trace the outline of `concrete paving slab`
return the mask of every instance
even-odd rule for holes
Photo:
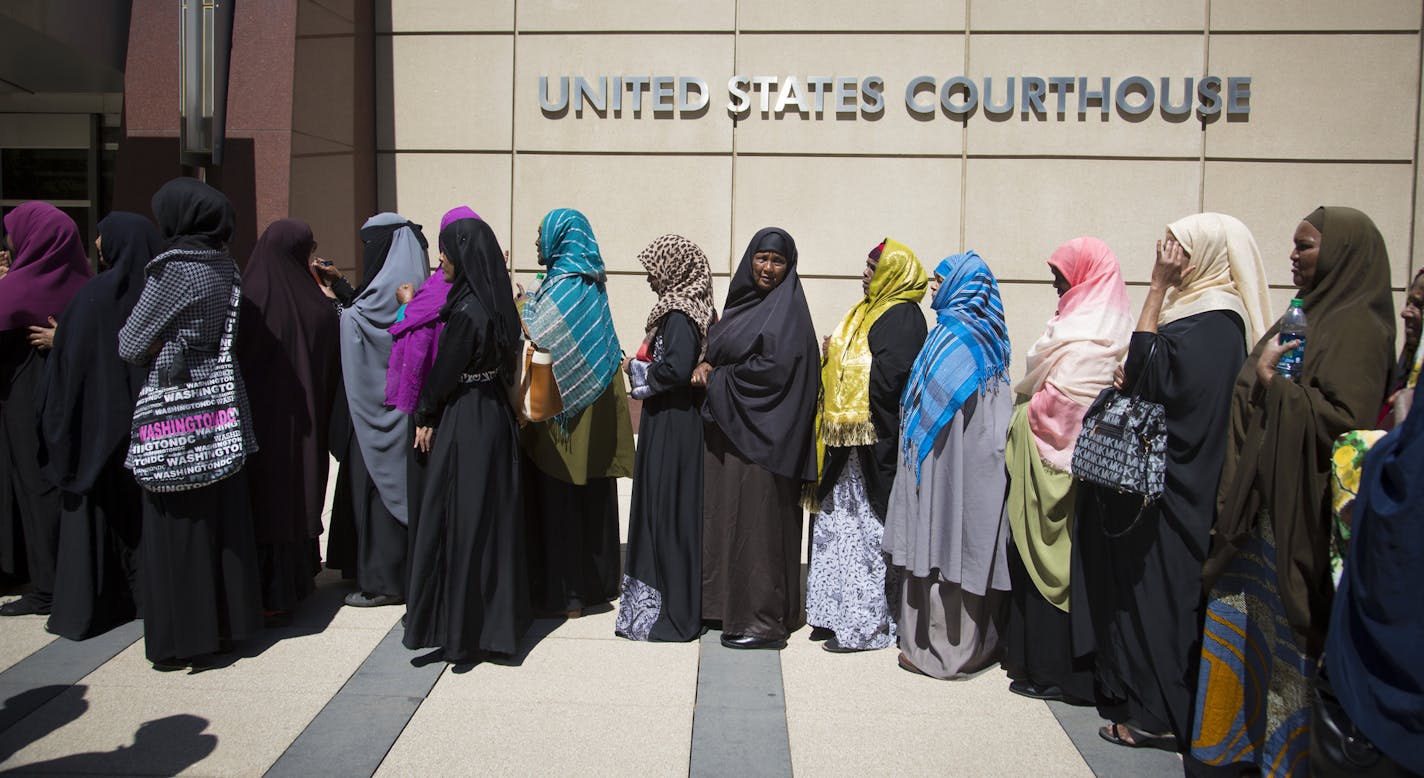
[[[150,687],[138,693],[130,687],[78,685],[70,689],[0,736],[0,752],[10,752],[12,744],[22,745],[0,764],[0,769],[35,774],[54,774],[256,776],[264,772],[319,711],[328,698],[320,694],[223,691]],[[76,718],[74,709],[83,706]]]
[[[471,705],[469,700],[452,697],[426,699],[375,775],[425,777],[435,775],[503,776],[514,775],[602,776],[615,775],[681,776],[687,773],[692,724],[692,705],[660,706],[617,703],[630,697],[610,693],[604,700],[590,704],[503,700],[497,704]]]
[[[137,643],[84,679],[84,683],[96,686],[121,687],[160,691],[191,690],[197,692],[242,691],[323,695],[323,701],[336,693],[381,640],[381,633],[366,629],[329,629],[306,635],[295,629],[267,630],[256,640],[239,643],[232,654],[219,657],[220,666],[198,672],[156,672],[145,656],[142,644]]]
[[[356,672],[274,764],[267,777],[326,775],[373,775],[445,667],[442,662],[416,667],[409,662],[409,654],[400,643],[402,630],[397,627],[392,629]]]
[[[849,654],[830,654],[808,640],[793,640],[781,654],[793,769],[798,773],[840,775],[874,773],[917,775],[1037,775],[1090,776],[1092,772],[1044,704],[1011,694],[1005,673],[996,667],[964,681],[942,681],[906,672],[897,666],[895,649]]]
[[[779,652],[770,650],[733,650],[720,645],[721,631],[708,631],[701,639],[701,658],[697,683],[697,702],[693,726],[689,771],[690,776],[720,776],[732,773],[754,776],[790,776],[792,771]]]
[[[44,626],[49,616],[29,616],[7,617],[0,620],[0,671],[7,669],[57,638],[45,631]],[[18,595],[1,599],[0,604],[16,600]]]
[[[508,702],[603,706],[622,704],[659,707],[685,707],[690,711],[694,703],[698,669],[698,645],[621,641],[548,639],[541,640],[518,666],[481,663],[464,672],[446,672],[429,694],[429,700],[462,700],[468,707],[500,706]]]
[[[141,636],[141,625],[137,622],[129,622],[101,635],[79,642],[60,639],[49,642],[0,673],[0,699],[6,700],[0,712],[0,732],[5,731],[25,718],[134,643]]]
[[[1093,707],[1072,706],[1057,702],[1051,702],[1047,705],[1077,749],[1098,778],[1148,778],[1152,776],[1180,776],[1183,772],[1182,758],[1177,754],[1153,749],[1134,749],[1112,744],[1102,739],[1097,733],[1098,728],[1106,724]]]

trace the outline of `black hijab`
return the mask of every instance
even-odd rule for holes
[[[1420,647],[1424,640],[1424,513],[1424,403],[1417,399],[1405,423],[1375,444],[1365,459],[1354,510],[1350,544],[1329,627],[1325,657],[1331,686],[1352,721],[1387,755],[1413,772],[1424,774],[1424,682],[1424,667],[1420,661]]]
[[[511,281],[503,261],[503,253],[490,226],[480,219],[467,218],[453,221],[439,233],[439,248],[458,270],[440,317],[447,321],[452,311],[471,299],[478,303],[479,312],[470,311],[476,318],[477,329],[483,329],[478,317],[488,317],[500,353],[504,353],[514,346],[520,335],[521,325],[513,302]]]
[[[127,447],[136,395],[146,376],[147,367],[126,364],[118,355],[118,334],[143,291],[145,266],[161,249],[162,241],[152,222],[134,213],[112,212],[98,224],[102,254],[109,267],[81,287],[58,320],[53,349],[46,367],[46,383],[39,394],[42,446],[40,460],[48,479],[69,493],[87,493],[107,463]]]
[[[282,219],[269,226],[258,241],[242,276],[242,303],[236,354],[249,395],[260,400],[253,408],[253,425],[262,449],[249,460],[258,542],[286,544],[321,534],[321,510],[326,490],[328,422],[340,378],[340,318],[311,276],[307,266],[315,240],[311,229],[304,221]]]
[[[171,180],[162,186],[152,199],[151,206],[165,242],[164,249],[221,250],[225,248],[233,232],[235,224],[235,212],[229,200],[222,192],[194,178],[180,177]]]
[[[407,221],[402,223],[386,224],[363,227],[358,233],[363,243],[362,278],[355,291],[358,295],[366,289],[383,267],[390,249],[395,232],[405,227],[410,227],[422,249],[428,249],[428,241],[424,235],[422,225]]]
[[[763,228],[752,238],[731,281],[722,319],[709,328],[706,359],[714,368],[708,381],[704,415],[721,429],[742,456],[779,476],[804,481],[816,480],[816,460],[813,433],[816,403],[820,388],[820,357],[810,313],[797,272],[797,252],[793,238],[780,228]],[[773,251],[787,258],[787,275],[771,292],[761,292],[752,279],[753,256],[759,251]]]

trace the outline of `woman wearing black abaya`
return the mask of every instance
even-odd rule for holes
[[[315,588],[313,578],[320,566],[317,539],[322,531],[321,517],[329,465],[327,433],[334,395],[339,383],[339,316],[311,278],[308,266],[317,245],[310,227],[304,222],[285,218],[270,225],[259,240],[243,274],[241,319],[236,354],[249,393],[262,399],[254,410],[253,425],[261,449],[247,463],[262,575],[264,609],[271,615],[288,612]]]
[[[416,412],[416,448],[429,453],[422,502],[412,529],[411,571],[404,645],[412,649],[438,647],[448,663],[477,662],[483,655],[513,655],[530,622],[524,525],[520,492],[520,458],[516,426],[502,373],[513,355],[520,331],[501,250],[490,226],[479,219],[465,218],[453,221],[441,231],[439,238],[441,270],[453,285],[442,317],[446,323],[439,339],[436,358],[423,386]]]
[[[763,228],[752,238],[732,279],[722,319],[709,330],[706,360],[694,370],[693,385],[706,387],[705,418],[703,573],[703,619],[722,622],[724,646],[741,649],[780,647],[803,620],[800,559],[803,514],[800,503],[804,485],[816,479],[814,420],[819,387],[820,356],[807,303],[796,271],[797,255],[794,239],[780,228]]]
[[[230,642],[249,636],[262,627],[261,590],[246,469],[214,483],[187,491],[156,493],[145,490],[139,578],[147,658],[160,670],[180,669],[202,655],[226,650]],[[236,217],[226,196],[197,179],[179,178],[166,183],[155,195],[151,204],[165,242],[165,250],[148,264],[143,292],[119,335],[119,355],[132,364],[149,364],[148,384],[157,386],[180,363],[193,373],[212,369],[227,316],[233,286],[240,283],[240,271],[226,249]],[[247,396],[239,375],[237,394],[240,419],[250,418]],[[256,447],[249,427],[243,428],[250,450]]]
[[[1072,584],[1074,607],[1070,613],[1076,644],[1095,646],[1099,712],[1114,723],[1100,730],[1101,737],[1117,744],[1183,750],[1189,743],[1201,626],[1201,570],[1208,549],[1215,496],[1225,450],[1232,384],[1250,345],[1265,331],[1270,313],[1266,272],[1252,234],[1238,219],[1222,214],[1204,212],[1173,222],[1158,249],[1147,297],[1129,347],[1120,387],[1165,407],[1167,439],[1165,493],[1137,519],[1142,501],[1105,493],[1086,483],[1078,483]]]
[[[394,213],[382,213],[367,220],[360,233],[370,249],[385,250],[366,272],[369,280],[341,315],[341,353],[343,382],[353,433],[344,461],[350,481],[356,544],[356,578],[360,591],[348,595],[345,603],[359,608],[397,604],[405,597],[407,574],[409,495],[408,483],[409,431],[407,415],[386,403],[386,378],[392,346],[391,327],[401,306],[396,294],[402,284],[420,285],[428,275],[426,243],[419,226]]]
[[[81,288],[59,319],[40,406],[43,469],[46,477],[60,488],[60,528],[53,610],[46,629],[74,641],[86,639],[133,618],[136,613],[136,561],[141,525],[142,493],[123,463],[130,442],[132,411],[147,371],[120,359],[116,337],[138,300],[144,285],[145,266],[161,250],[162,240],[151,221],[134,213],[112,212],[99,223],[99,261],[104,270]]]
[[[7,274],[0,278],[0,568],[14,576],[27,568],[33,591],[0,607],[0,617],[50,613],[55,583],[55,567],[59,530],[59,490],[42,476],[36,460],[40,443],[35,424],[48,351],[33,339],[31,330],[44,328],[63,312],[70,300],[92,275],[74,221],[49,203],[26,202],[5,215],[6,245],[13,249],[14,259]]]
[[[655,240],[638,255],[659,298],[647,319],[647,334],[640,352],[626,363],[633,384],[632,397],[643,401],[629,519],[627,553],[615,633],[633,640],[688,641],[701,635],[701,558],[703,515],[703,426],[698,400],[689,381],[704,349],[707,330],[714,317],[710,265],[702,249],[683,236],[665,235]]]

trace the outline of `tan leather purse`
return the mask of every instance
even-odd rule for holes
[[[524,333],[516,361],[514,380],[509,388],[511,402],[517,417],[522,421],[542,422],[552,418],[562,411],[563,405],[554,375],[552,354],[546,349],[540,348],[534,343],[526,325],[521,321]]]

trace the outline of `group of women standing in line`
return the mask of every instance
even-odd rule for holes
[[[353,607],[406,603],[405,643],[458,663],[514,655],[534,615],[574,617],[619,598],[616,633],[633,640],[693,640],[711,623],[731,649],[778,647],[807,619],[833,653],[899,646],[902,668],[936,678],[964,678],[1002,660],[1017,694],[1099,706],[1107,741],[1189,752],[1189,768],[1246,764],[1276,775],[1303,770],[1309,741],[1309,680],[1326,647],[1353,716],[1375,728],[1388,756],[1408,763],[1398,744],[1420,733],[1378,712],[1420,708],[1418,671],[1366,668],[1361,647],[1331,630],[1329,445],[1344,432],[1374,426],[1387,389],[1396,389],[1387,254],[1374,223],[1353,208],[1318,208],[1298,225],[1290,263],[1312,328],[1298,380],[1280,377],[1263,261],[1248,229],[1229,215],[1202,213],[1168,224],[1135,327],[1117,257],[1097,238],[1070,239],[1048,259],[1060,303],[1011,388],[1011,353],[998,281],[974,251],[946,257],[929,276],[909,247],[887,238],[867,254],[860,300],[818,350],[791,235],[766,227],[749,241],[718,317],[706,254],[683,236],[662,235],[638,255],[657,298],[636,353],[626,357],[611,324],[603,260],[589,220],[567,208],[542,219],[535,247],[548,276],[533,294],[516,296],[494,231],[465,206],[444,215],[436,242],[441,271],[431,276],[423,228],[393,213],[365,223],[363,281],[353,288],[319,258],[308,226],[288,219],[269,226],[241,277],[226,248],[234,212],[220,192],[181,178],[154,195],[158,231],[141,216],[112,213],[99,226],[105,272],[91,281],[72,220],[43,204],[22,205],[4,219],[15,260],[0,286],[5,388],[0,424],[10,475],[0,485],[6,519],[19,515],[35,590],[5,612],[53,612],[50,629],[77,640],[142,611],[150,660],[178,667],[282,618],[312,587],[329,450],[340,462],[327,563],[356,579]],[[241,284],[240,381],[257,398],[247,470],[188,493],[141,493],[121,471],[133,394],[175,369],[206,369],[234,285]],[[1091,404],[1111,384],[1166,409],[1166,493],[1153,503],[1102,491],[1071,476],[1073,449]],[[507,388],[524,337],[550,352],[563,411],[537,424],[517,418]],[[1377,656],[1419,631],[1418,623],[1389,630],[1359,613],[1398,605],[1369,599],[1401,584],[1346,567],[1352,594],[1333,609]],[[1417,469],[1413,417],[1380,448],[1392,471],[1365,465],[1366,482]],[[634,476],[627,559],[620,575],[615,478]],[[1363,515],[1397,515],[1397,489],[1382,496],[1361,481]],[[799,578],[803,504],[815,509],[807,591]],[[1401,552],[1387,540],[1418,528],[1373,529],[1372,559]],[[633,450],[627,396],[643,401],[638,451]],[[58,313],[52,355],[30,343]],[[5,570],[16,570],[15,543],[3,543]],[[919,306],[928,291],[935,321],[929,328]]]

